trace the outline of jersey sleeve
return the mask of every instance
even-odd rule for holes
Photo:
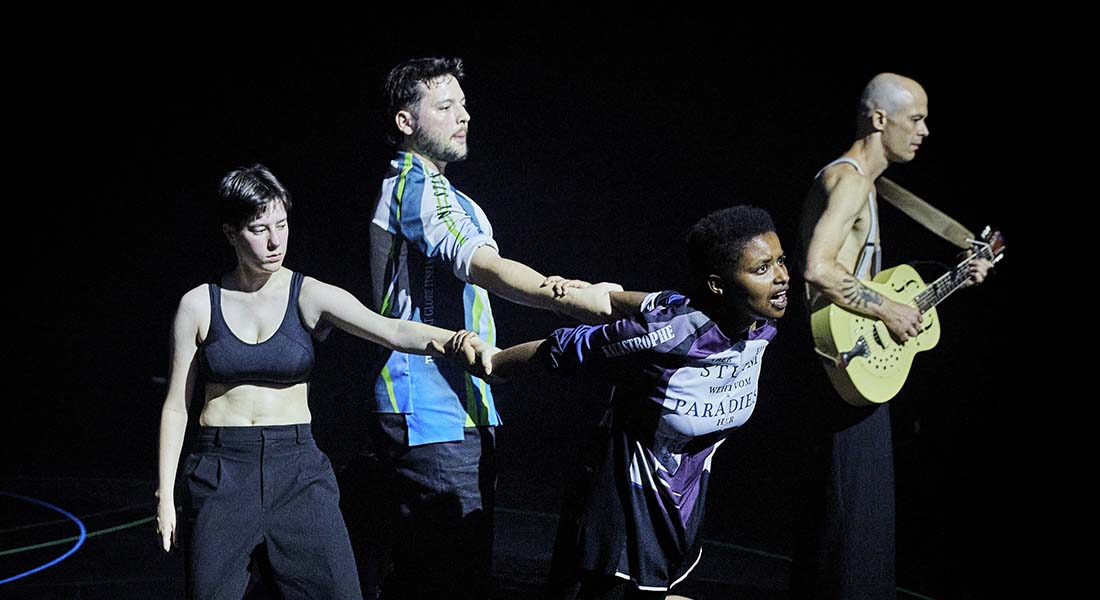
[[[390,204],[391,222],[396,221],[400,235],[427,257],[438,260],[450,266],[455,277],[463,281],[468,281],[473,255],[477,249],[483,246],[489,246],[499,251],[496,242],[480,228],[475,220],[459,202],[454,191],[440,174],[428,175],[418,161],[410,168],[401,170],[398,179],[391,192]]]
[[[660,352],[676,344],[677,335],[672,324],[661,319],[651,319],[645,313],[655,312],[670,304],[685,301],[684,297],[674,292],[661,292],[648,295],[640,308],[645,309],[644,313],[627,317],[608,324],[592,326],[587,325],[558,329],[548,337],[544,346],[544,363],[549,371],[568,375],[583,366],[595,366],[626,362],[654,352]]]

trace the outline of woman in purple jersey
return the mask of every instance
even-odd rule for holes
[[[551,570],[551,586],[555,598],[661,598],[693,568],[699,558],[698,540],[711,461],[726,436],[749,418],[757,401],[757,387],[763,351],[776,332],[773,323],[786,311],[788,284],[786,259],[770,216],[759,208],[739,206],[714,212],[693,225],[687,237],[691,281],[688,294],[624,292],[611,294],[621,319],[610,324],[559,329],[548,338],[512,347],[493,355],[490,380],[500,380],[539,370],[568,374],[579,368],[598,370],[616,388],[610,406],[564,503]],[[461,349],[464,333],[449,341],[450,351]]]

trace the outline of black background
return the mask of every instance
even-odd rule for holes
[[[785,33],[754,35],[683,27],[626,35],[612,18],[555,32],[452,31],[446,27],[387,33],[346,30],[309,41],[260,27],[177,35],[79,35],[26,74],[25,111],[8,115],[23,138],[9,204],[28,216],[9,222],[18,277],[7,286],[21,310],[9,313],[19,334],[13,375],[28,384],[10,400],[23,444],[5,454],[3,475],[92,474],[155,478],[157,427],[167,371],[169,325],[180,295],[234,265],[211,208],[219,177],[236,166],[263,161],[295,195],[288,266],[369,299],[368,230],[370,210],[390,153],[381,141],[381,79],[398,60],[421,55],[461,55],[466,62],[471,155],[446,175],[487,211],[503,254],[549,274],[619,282],[629,289],[663,289],[684,284],[683,235],[690,224],[711,210],[737,203],[753,203],[771,211],[794,264],[792,290],[801,289],[796,232],[800,205],[814,173],[851,143],[857,94],[871,75],[888,69],[919,79],[930,95],[930,136],[913,163],[892,168],[887,174],[975,230],[990,222],[1006,232],[1010,251],[987,285],[949,299],[940,309],[944,329],[939,348],[918,357],[908,385],[893,402],[899,505],[899,584],[934,595],[978,591],[1003,572],[1026,486],[1018,465],[1017,415],[1027,404],[1009,400],[1030,371],[1016,357],[1020,255],[1027,253],[1022,209],[1032,164],[1022,125],[1027,87],[1040,85],[1021,70],[1027,46],[1008,37],[978,40],[948,29],[934,37],[951,55],[868,35],[857,44]],[[803,310],[794,303],[767,355],[756,414],[716,458],[705,536],[789,555],[792,489],[802,476],[808,372],[817,367],[807,349]],[[555,512],[577,440],[602,410],[607,391],[594,381],[544,378],[500,387],[501,506]],[[319,440],[338,465],[354,452],[373,355],[366,343],[338,332],[320,347],[310,399]],[[956,250],[887,206],[881,215],[887,264],[925,260],[950,263]],[[497,300],[494,307],[501,346],[539,338],[568,320]],[[930,278],[942,267],[919,267]],[[1023,93],[1007,94],[1007,80]]]

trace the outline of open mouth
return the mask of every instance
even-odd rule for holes
[[[774,308],[785,309],[788,303],[788,289],[784,289],[770,297],[770,302]]]

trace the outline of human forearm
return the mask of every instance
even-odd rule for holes
[[[621,286],[606,283],[569,289],[564,295],[556,292],[554,285],[547,285],[548,279],[533,269],[519,262],[501,257],[493,248],[483,247],[475,253],[470,272],[470,281],[510,301],[527,306],[563,313],[585,323],[600,323],[609,321],[613,315],[608,291],[621,290]]]
[[[807,271],[806,280],[816,286],[828,300],[846,309],[868,317],[883,321],[892,334],[900,341],[904,341],[910,337],[917,335],[923,318],[919,310],[913,306],[897,302],[872,289],[847,272],[838,264],[831,274],[823,276],[820,271],[815,272]]]
[[[188,420],[186,409],[180,410],[171,406],[166,402],[161,415],[158,457],[158,481],[157,496],[162,503],[174,505],[174,486]]]
[[[390,319],[394,324],[390,337],[385,341],[385,345],[398,351],[422,355],[437,355],[438,351],[433,342],[441,346],[454,335],[453,331],[413,321]]]
[[[825,296],[832,303],[866,316],[877,318],[881,318],[882,307],[886,299],[882,295],[863,284],[856,277],[849,273],[838,263],[833,260],[832,264],[812,267],[804,273],[805,279]]]
[[[642,305],[650,294],[649,292],[627,291],[614,291],[609,294],[612,311],[612,318],[616,319],[625,317],[637,313],[642,309]]]
[[[487,290],[512,302],[534,308],[553,310],[558,309],[554,291],[551,286],[543,285],[547,277],[520,262],[501,257],[489,248],[485,248],[478,251],[471,270],[471,282]]]
[[[513,377],[536,373],[545,370],[537,357],[539,350],[546,340],[538,340],[516,345],[500,351],[492,356],[492,375],[494,380],[505,380]]]
[[[397,351],[423,355],[436,353],[432,341],[442,345],[453,335],[452,331],[418,322],[383,316],[366,307],[355,296],[343,289],[314,280],[307,280],[308,285],[303,287],[304,308],[309,315],[316,315],[315,321],[326,320],[342,330],[359,337]]]

